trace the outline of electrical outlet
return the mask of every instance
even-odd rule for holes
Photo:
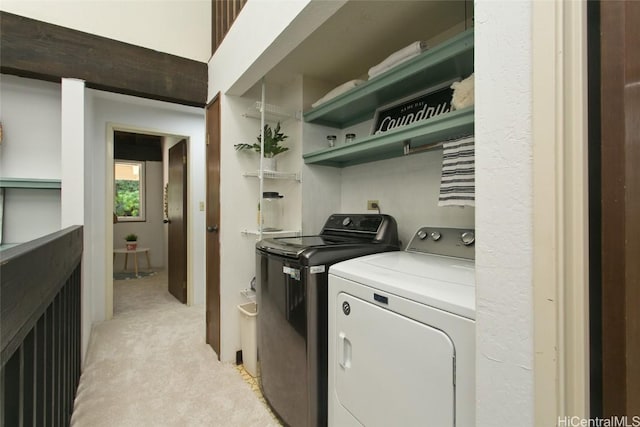
[[[367,210],[377,210],[379,207],[379,201],[377,200],[368,200],[367,203]]]

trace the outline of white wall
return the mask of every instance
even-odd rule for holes
[[[188,252],[191,257],[188,274],[188,280],[193,286],[193,304],[204,304],[204,213],[198,210],[199,201],[204,201],[205,188],[204,152],[205,148],[204,133],[204,111],[198,108],[182,106],[92,90],[88,90],[87,98],[92,98],[93,106],[93,117],[86,117],[92,124],[92,133],[89,137],[95,149],[92,166],[93,171],[91,216],[95,222],[92,231],[94,238],[94,258],[97,264],[91,281],[94,290],[92,305],[94,321],[103,320],[105,316],[105,289],[111,267],[110,262],[112,258],[110,241],[108,249],[105,234],[108,227],[112,227],[112,208],[106,206],[106,196],[107,158],[114,155],[108,149],[108,125],[118,128],[148,133],[181,135],[188,138],[189,160],[188,188],[190,192],[188,210]]]
[[[532,146],[531,125],[532,103],[531,74],[531,2],[520,2],[480,0],[476,2],[475,58],[476,106],[476,184],[477,188],[476,229],[476,276],[477,284],[476,345],[477,387],[477,426],[517,424],[523,426],[534,426],[533,351],[532,231]]]
[[[74,0],[3,0],[0,4],[0,10],[101,36],[203,62],[207,62],[211,55],[211,0],[171,0],[155,1],[133,0],[124,1],[110,0],[94,0],[90,1]]]
[[[162,173],[163,163],[156,161],[146,161],[145,166],[145,221],[139,222],[120,222],[113,225],[113,248],[125,248],[124,237],[132,232],[138,235],[138,247],[144,247],[149,248],[149,255],[151,262],[151,268],[160,269],[166,267],[164,255],[166,251],[164,233],[166,227],[163,223],[163,177]],[[124,256],[120,255],[115,258],[114,271],[124,270]],[[145,269],[147,265],[146,259],[143,255],[144,260],[139,257],[139,269]],[[133,266],[129,262],[129,272]]]
[[[16,178],[61,179],[61,84],[37,81],[6,75],[0,75],[0,115],[3,126],[3,140],[0,146],[0,177]],[[3,236],[3,243],[15,243],[24,242],[60,230],[60,190],[29,190],[7,189],[5,194]]]
[[[474,227],[475,208],[471,207],[437,207],[442,165],[442,149],[431,152],[423,153],[344,168],[342,172],[341,211],[347,213],[376,213],[366,209],[368,199],[379,200],[381,211],[394,217],[398,224],[398,229],[401,241],[405,247],[419,226]]]
[[[3,128],[3,140],[0,146],[0,173],[1,177],[57,179],[61,179],[61,88],[60,84],[21,78],[3,74],[0,80],[0,105]]]
[[[4,202],[2,243],[6,244],[27,242],[60,230],[60,190],[43,189],[5,189]]]

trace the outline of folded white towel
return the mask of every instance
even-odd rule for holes
[[[428,48],[425,41],[417,41],[393,53],[380,63],[370,68],[368,74],[370,79],[393,67],[398,65],[403,62],[418,55]]]
[[[355,79],[350,81],[349,81],[338,86],[330,91],[321,98],[312,104],[312,107],[316,107],[323,103],[327,102],[331,99],[336,97],[341,94],[346,92],[351,89],[365,82],[364,80]]]
[[[443,161],[440,192],[438,206],[475,206],[475,176],[474,135],[462,138],[444,142],[443,147]]]

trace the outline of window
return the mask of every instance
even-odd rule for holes
[[[115,160],[114,165],[114,175],[115,183],[114,188],[115,192],[114,197],[114,211],[118,217],[118,221],[145,221],[145,193],[144,162]]]

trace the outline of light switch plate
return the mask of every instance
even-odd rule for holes
[[[205,203],[204,201],[200,201],[199,203],[199,207],[200,211],[204,211],[205,209]]]

